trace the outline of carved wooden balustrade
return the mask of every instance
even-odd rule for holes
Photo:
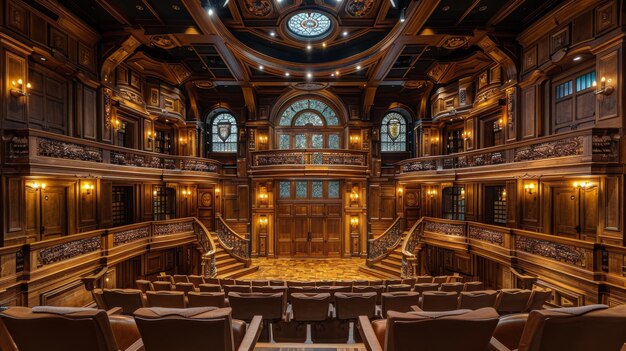
[[[618,130],[593,128],[569,132],[491,147],[449,155],[424,157],[405,160],[397,163],[400,174],[410,174],[416,172],[436,171],[441,172],[452,170],[503,164],[519,164],[525,162],[546,160],[552,163],[558,158],[577,157],[589,162],[619,162],[620,139]]]
[[[221,165],[218,161],[194,157],[167,155],[153,152],[137,150],[100,143],[83,139],[70,137],[38,130],[29,129],[27,130],[15,130],[5,132],[5,151],[4,160],[5,164],[16,165],[34,163],[50,163],[58,165],[58,160],[64,160],[64,166],[69,167],[73,166],[78,168],[86,166],[81,162],[88,162],[93,163],[88,167],[108,169],[112,166],[129,166],[150,169],[181,171],[190,171],[216,175],[220,171]]]
[[[226,223],[222,217],[218,215],[216,219],[216,226],[215,233],[221,245],[225,251],[238,260],[245,263],[247,268],[251,265],[250,251],[250,240],[237,233]]]
[[[408,235],[405,238],[402,245],[402,259],[401,278],[409,278],[417,276],[418,268],[418,260],[416,254],[421,248],[421,241],[423,234],[423,218],[420,218],[412,227],[409,231]]]
[[[383,259],[400,244],[405,225],[405,219],[400,215],[380,236],[368,240],[368,256],[366,261],[366,265],[370,266]]]
[[[2,296],[8,289],[19,295],[21,291],[31,291],[37,295],[37,287],[43,284],[54,284],[57,280],[67,281],[73,279],[80,283],[81,277],[86,287],[95,287],[103,274],[91,275],[97,267],[100,272],[119,263],[147,252],[171,248],[196,243],[203,255],[203,274],[209,278],[216,275],[215,258],[215,246],[210,237],[208,231],[197,218],[184,218],[170,220],[139,223],[107,229],[98,230],[22,245],[0,248],[0,301],[4,301]],[[32,296],[25,299],[37,299],[29,302],[34,304],[46,304],[45,297]],[[14,305],[30,303],[25,301],[14,301]]]
[[[368,167],[368,152],[359,150],[337,149],[291,149],[289,150],[274,150],[258,151],[252,152],[253,167],[271,166],[292,165],[347,166]]]

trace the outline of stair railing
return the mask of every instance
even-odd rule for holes
[[[401,243],[402,236],[405,224],[404,218],[400,216],[395,219],[395,221],[381,235],[376,238],[368,240],[368,257],[365,263],[370,266],[383,259]]]
[[[402,259],[401,278],[412,278],[418,275],[418,264],[419,264],[416,253],[421,250],[421,239],[423,235],[424,228],[423,227],[422,221],[424,217],[422,217],[412,226],[404,240],[402,247]]]
[[[201,264],[202,268],[202,275],[206,278],[214,278],[217,274],[216,255],[216,246],[208,230],[202,222],[196,218],[194,218],[194,230],[200,247],[202,252]]]
[[[218,240],[224,250],[239,261],[245,263],[245,267],[249,267],[251,263],[250,252],[250,240],[237,233],[226,223],[222,217],[218,215],[216,219],[216,228],[215,232]]]

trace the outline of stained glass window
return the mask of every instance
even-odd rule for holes
[[[279,149],[290,149],[290,136],[285,134],[281,134],[279,137]]]
[[[221,113],[213,118],[211,125],[211,152],[221,152],[232,153],[237,151],[237,123],[235,117],[228,113]]]
[[[305,181],[296,181],[296,197],[299,198],[305,198],[308,196],[307,191],[307,182]]]
[[[329,181],[328,184],[328,197],[331,198],[339,198],[340,190],[340,185],[339,181]]]
[[[291,196],[291,182],[289,181],[281,181],[280,184],[280,198],[290,198]]]
[[[316,126],[323,126],[324,124],[321,117],[317,114],[313,112],[304,112],[297,117],[295,123],[293,123],[297,126],[305,126],[309,125]]]
[[[313,11],[309,11],[307,12],[301,12],[294,15],[289,18],[287,25],[290,31],[294,36],[308,39],[313,38],[318,38],[322,37],[328,33],[331,27],[331,22],[330,18],[321,12]]]
[[[407,142],[407,128],[406,119],[400,114],[396,112],[389,112],[382,120],[380,133],[381,137],[381,152],[398,152],[407,151],[406,140]]]
[[[323,182],[319,181],[312,181],[311,184],[312,198],[323,198]]]
[[[307,139],[305,134],[297,134],[295,137],[295,148],[298,149],[305,149],[307,145],[306,144]]]
[[[338,149],[340,148],[339,141],[339,135],[335,134],[331,134],[329,135],[328,136],[328,148],[331,149]]]
[[[317,148],[319,149],[324,148],[324,144],[323,135],[321,134],[313,134],[312,137],[312,148]]]
[[[335,126],[339,125],[339,121],[335,111],[323,102],[315,99],[303,99],[295,102],[291,105],[283,112],[279,121],[279,125],[284,126],[291,126],[294,117],[298,115],[294,124],[300,126],[306,125],[307,120],[308,118],[310,123],[316,126],[324,126],[323,120],[327,126]],[[304,120],[300,120],[301,116],[306,116]],[[298,114],[303,111],[305,111],[301,114]]]

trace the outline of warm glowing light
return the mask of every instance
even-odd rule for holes
[[[403,193],[403,187],[398,187],[397,190],[398,194],[402,195]]]

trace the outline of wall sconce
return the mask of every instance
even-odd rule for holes
[[[350,220],[350,224],[353,229],[356,229],[359,223],[359,218],[356,216],[351,216]]]
[[[507,194],[506,189],[502,189],[501,194],[500,192],[500,197],[501,201],[506,201]]]
[[[436,137],[431,137],[430,140],[431,144],[438,143],[439,143],[439,139],[440,140],[438,136]]]
[[[465,200],[465,196],[466,192],[465,193],[465,188],[461,188],[461,193],[460,191],[461,199],[464,200]]]
[[[216,187],[214,191],[215,191],[216,198],[217,197],[219,197],[220,193],[220,188],[218,187]]]
[[[42,189],[43,191],[46,187],[46,183],[41,183],[35,182],[28,186],[36,190]]]
[[[93,183],[88,182],[86,183],[85,183],[83,187],[87,195],[91,195],[91,194],[95,187]]]
[[[591,186],[591,183],[586,181],[581,182],[575,181],[573,183],[573,187],[575,188],[582,189],[586,189]]]
[[[403,191],[404,191],[402,186],[400,186],[397,188],[397,192],[399,196],[402,196],[403,195]]]
[[[493,124],[493,128],[494,132],[501,131],[503,128],[503,120],[504,119],[500,118],[495,122]]]
[[[151,130],[147,131],[147,139],[148,143],[152,143],[154,140],[154,135],[153,131],[149,131]]]
[[[262,144],[267,144],[268,140],[268,136],[266,135],[259,135],[258,140],[259,138],[259,143]]]
[[[467,141],[471,139],[471,132],[467,131],[464,131],[462,134],[463,140]]]
[[[258,198],[261,203],[266,203],[269,197],[269,195],[267,192],[267,191],[266,187],[261,187],[259,191]]]
[[[115,118],[114,118],[112,119],[111,120],[111,124],[115,130],[119,129],[121,125],[121,121],[119,119]]]
[[[189,196],[190,194],[191,196],[191,191],[187,188],[181,190],[181,194],[185,197]]]
[[[356,135],[351,135],[349,140],[350,140],[351,145],[352,144],[357,144],[360,140],[360,136]]]
[[[10,92],[12,96],[17,98],[20,97],[28,96],[29,95],[27,90],[31,89],[31,84],[27,83],[25,87],[22,79],[18,79],[17,81],[12,81],[11,83],[11,87]]]
[[[534,191],[535,186],[534,183],[527,183],[525,184],[524,185],[524,191],[528,193],[530,195],[532,195]]]
[[[437,192],[437,191],[438,190],[434,189],[429,188],[426,193],[429,198],[432,199],[436,196]]]
[[[260,216],[259,219],[259,224],[261,227],[262,228],[266,228],[268,224],[269,220],[268,220],[267,216]]]
[[[187,142],[186,138],[180,137],[179,139],[179,143],[184,146],[188,143]]]
[[[353,202],[359,201],[358,200],[359,196],[358,192],[354,191],[352,191],[349,196],[350,196],[350,200]]]
[[[600,88],[595,91],[594,93],[595,95],[599,95],[601,94],[606,96],[612,94],[614,90],[614,86],[610,84],[612,83],[612,79],[607,79],[603,76],[601,79]],[[597,87],[597,82],[595,81],[592,83],[593,87]]]

